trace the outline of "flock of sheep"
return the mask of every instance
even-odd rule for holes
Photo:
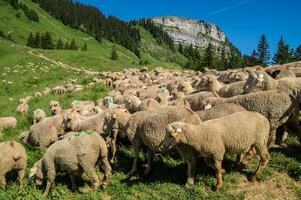
[[[91,189],[95,191],[99,186],[106,187],[112,172],[111,165],[115,164],[118,143],[130,144],[134,151],[134,158],[132,168],[129,172],[129,177],[137,172],[140,151],[143,147],[146,151],[146,166],[144,174],[148,174],[152,169],[152,161],[159,154],[177,151],[187,166],[187,186],[194,185],[197,159],[201,156],[207,165],[213,168],[216,172],[216,188],[217,192],[222,186],[225,172],[222,165],[224,155],[229,153],[237,155],[237,170],[242,170],[252,158],[258,155],[260,160],[258,167],[254,174],[250,177],[250,181],[255,181],[270,159],[269,148],[284,141],[288,132],[296,134],[301,139],[301,131],[298,118],[301,89],[301,63],[291,63],[287,65],[266,67],[257,66],[225,71],[207,70],[203,72],[170,70],[159,68],[150,71],[146,68],[138,69],[126,69],[121,72],[104,72],[96,74],[102,78],[94,78],[94,84],[101,83],[113,88],[105,98],[94,101],[73,101],[69,108],[62,108],[58,101],[50,101],[50,108],[52,116],[47,117],[44,111],[40,109],[35,110],[33,116],[33,125],[25,132],[19,136],[20,142],[27,145],[41,148],[45,155],[31,167],[29,176],[34,178],[37,185],[47,184],[44,195],[48,194],[58,171],[66,171],[70,176],[73,191],[76,189],[74,176],[80,176],[85,182],[90,183]],[[0,155],[0,186],[6,186],[5,173],[17,169],[20,183],[24,178],[27,160],[26,152],[23,146],[15,141],[7,141],[0,144],[0,152],[7,152]],[[4,127],[14,127],[17,123],[15,118],[0,118],[0,129]],[[98,162],[104,173],[103,180],[100,181],[95,169]],[[28,111],[26,99],[18,105],[17,111],[22,112],[24,105]],[[71,87],[76,83],[71,81],[67,84]],[[88,188],[79,188],[84,193]]]

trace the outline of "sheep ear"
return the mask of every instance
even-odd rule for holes
[[[179,134],[178,133],[173,131],[173,132],[170,133],[170,134],[173,138],[177,138],[175,137]]]
[[[207,104],[209,105],[205,106],[205,110],[208,110],[212,108],[212,105],[211,104]]]
[[[178,133],[182,133],[182,129],[181,128],[177,128],[176,131]]]
[[[36,173],[38,169],[37,167],[34,167],[30,169],[29,178],[33,177]]]
[[[114,119],[118,118],[117,117],[116,114],[113,114],[112,117]]]

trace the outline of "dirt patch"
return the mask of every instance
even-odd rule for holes
[[[268,180],[253,183],[249,182],[245,176],[240,176],[238,177],[238,181],[239,183],[235,189],[231,189],[229,193],[241,193],[241,192],[245,193],[245,199],[248,200],[264,200],[271,199],[275,200],[277,199],[286,200],[299,199],[296,194],[294,190],[294,188],[301,188],[301,183],[297,182],[290,178],[287,174],[283,173],[278,173],[274,177]]]

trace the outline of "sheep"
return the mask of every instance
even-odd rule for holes
[[[254,87],[259,83],[261,83],[263,87],[262,86],[262,90],[281,90],[289,94],[294,96],[295,98],[300,99],[301,89],[301,78],[284,78],[276,80],[271,77],[266,73],[262,74],[263,73],[259,73],[258,75],[254,73],[254,74],[251,75],[249,80],[248,81],[244,86],[244,90],[247,92]]]
[[[134,122],[131,120],[132,116],[128,121],[127,130],[128,137],[131,137],[131,141],[134,149],[134,154],[135,156],[132,168],[129,174],[130,176],[134,174],[137,170],[137,164],[140,148],[143,143],[147,148],[147,164],[145,169],[144,174],[148,174],[151,169],[151,157],[154,152],[164,152],[169,149],[164,145],[164,141],[167,137],[166,129],[165,128],[169,123],[177,121],[181,121],[188,122],[193,124],[197,124],[201,123],[201,121],[197,114],[188,109],[170,106],[166,106],[161,108],[158,112],[151,112],[147,111],[140,114],[138,119],[136,114],[136,120],[132,125],[128,123]],[[193,184],[194,180],[194,175],[196,160],[193,149],[184,145],[180,145],[176,147],[179,153],[183,159],[188,165],[188,174],[187,185]]]
[[[246,110],[250,111],[254,111],[260,113],[266,117],[270,121],[271,129],[269,141],[269,146],[275,143],[276,136],[276,129],[283,124],[287,122],[290,117],[296,116],[299,109],[297,103],[294,98],[292,98],[286,93],[282,91],[274,90],[269,90],[271,91],[266,91],[247,94],[243,95],[239,95],[234,97],[228,98],[212,98],[205,100],[200,104],[203,109],[206,106],[211,105],[211,106],[223,103],[233,103],[238,104],[245,108]]]
[[[16,171],[18,172],[18,179],[20,183],[21,186],[22,184],[25,173],[27,162],[27,156],[25,148],[20,144],[14,141],[7,141],[5,142],[0,143],[0,153],[1,151],[0,158],[0,187],[5,187],[6,183],[6,179],[5,175],[9,172]]]
[[[76,188],[75,181],[75,175],[82,175],[84,172],[92,186],[94,192],[100,184],[99,178],[96,172],[95,167],[96,163],[101,160],[104,171],[104,176],[102,185],[104,188],[108,184],[108,180],[111,174],[111,167],[108,161],[108,152],[106,144],[104,140],[100,135],[93,131],[86,131],[84,132],[74,132],[68,133],[65,138],[51,145],[40,160],[34,164],[30,171],[30,177],[34,177],[37,185],[42,185],[44,180],[47,180],[46,188],[44,192],[44,196],[47,196],[54,181],[58,170],[67,172],[70,176],[73,192]]]
[[[144,100],[139,104],[137,111],[156,111],[160,109],[161,105],[159,102],[152,98],[148,98]]]
[[[142,101],[136,96],[128,96],[125,100],[125,108],[131,113],[133,113],[139,110],[139,105],[140,105]]]
[[[0,118],[0,130],[4,128],[13,128],[17,125],[17,121],[15,117],[4,117]]]
[[[202,101],[207,99],[211,97],[217,97],[217,95],[212,92],[208,92],[204,91],[205,92],[200,92],[186,96],[185,98],[189,103],[192,110],[195,111],[201,110],[203,109],[201,104]]]
[[[116,142],[118,134],[121,138],[125,137],[126,126],[129,119],[131,115],[127,110],[123,109],[112,109],[114,110],[109,110],[105,115],[103,126],[103,130],[105,134],[109,136],[109,140],[106,142],[109,142],[111,147],[112,157],[110,161],[111,163],[115,163],[114,162],[116,151]]]
[[[33,114],[33,124],[39,123],[41,121],[45,118],[46,118],[46,113],[41,109],[36,109]]]
[[[262,115],[255,112],[243,111],[229,115],[222,118],[207,121],[197,125],[189,124],[182,122],[178,122],[172,123],[167,126],[167,130],[173,141],[177,144],[185,144],[191,146],[203,156],[208,164],[210,164],[209,159],[213,159],[212,167],[216,170],[217,181],[216,186],[216,190],[219,191],[223,184],[223,180],[222,176],[225,172],[222,168],[222,163],[225,153],[240,154],[249,152],[240,163],[241,168],[249,162],[253,156],[252,152],[256,151],[261,159],[255,174],[250,179],[253,183],[260,174],[268,162],[270,158],[267,147],[270,128],[269,121]]]
[[[89,117],[84,117],[79,114],[76,112],[71,112],[64,115],[63,124],[64,130],[68,132],[69,131],[79,131],[92,130],[100,134],[103,134],[103,128],[104,120],[105,116],[108,111],[107,109],[106,111],[99,114],[94,115]]]
[[[26,99],[22,98],[19,100],[19,103],[16,109],[16,112],[19,113],[24,114],[28,112],[29,111],[29,107],[27,103],[28,101]]]
[[[157,85],[153,85],[148,87],[147,87],[144,89],[138,91],[137,94],[140,100],[143,100],[147,98],[154,98],[154,99],[156,98],[158,93],[160,90],[158,86]]]
[[[239,112],[246,111],[246,109],[241,106],[237,104],[231,103],[225,103],[223,104],[219,104],[209,109],[195,112],[199,115],[199,116],[202,121],[206,121],[209,120],[223,117],[234,113]]]
[[[19,136],[19,140],[20,140],[24,143],[31,144],[29,145],[40,147],[42,150],[46,148],[50,145],[58,140],[64,133],[64,129],[62,124],[63,122],[63,116],[61,115],[55,115],[57,116],[49,117],[44,119],[40,122],[32,125],[29,130],[28,133],[23,133]]]
[[[57,86],[51,89],[52,93],[57,94],[63,94],[67,92],[67,89],[63,86]]]

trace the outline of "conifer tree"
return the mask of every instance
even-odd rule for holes
[[[34,47],[34,38],[32,32],[29,34],[29,36],[27,40],[27,46],[30,47]]]
[[[60,50],[63,49],[64,49],[64,45],[61,39],[59,38],[57,41],[56,45],[56,49]]]
[[[269,64],[270,54],[269,49],[269,45],[267,39],[265,35],[262,35],[259,42],[257,50],[257,58],[259,63],[257,63],[263,66],[267,66]]]
[[[301,45],[300,45],[296,48],[295,53],[295,55],[294,60],[297,61],[301,61]]]
[[[292,58],[291,57],[289,50],[289,46],[285,41],[282,35],[279,42],[278,41],[278,46],[277,51],[274,56],[273,59],[273,63],[276,64],[284,64],[290,62]]]
[[[35,34],[33,47],[36,48],[40,48],[41,46],[41,37],[39,32],[38,32]]]
[[[67,40],[64,46],[64,49],[67,50],[71,49],[70,48],[70,45],[68,41]]]
[[[52,42],[52,37],[50,33],[51,32],[46,32],[46,33],[42,35],[41,44],[42,48],[45,49],[53,49],[54,47],[53,40]]]
[[[215,51],[213,46],[210,42],[208,46],[205,50],[204,60],[203,64],[204,62],[204,67],[206,67],[210,69],[214,68],[216,64],[216,62]]]
[[[82,48],[82,51],[87,51],[87,44],[86,42]]]
[[[70,45],[69,49],[73,50],[77,50],[78,48],[78,47],[76,43],[75,39],[73,39],[70,44]]]
[[[111,59],[114,60],[118,60],[118,55],[114,44],[113,46],[111,55]]]

